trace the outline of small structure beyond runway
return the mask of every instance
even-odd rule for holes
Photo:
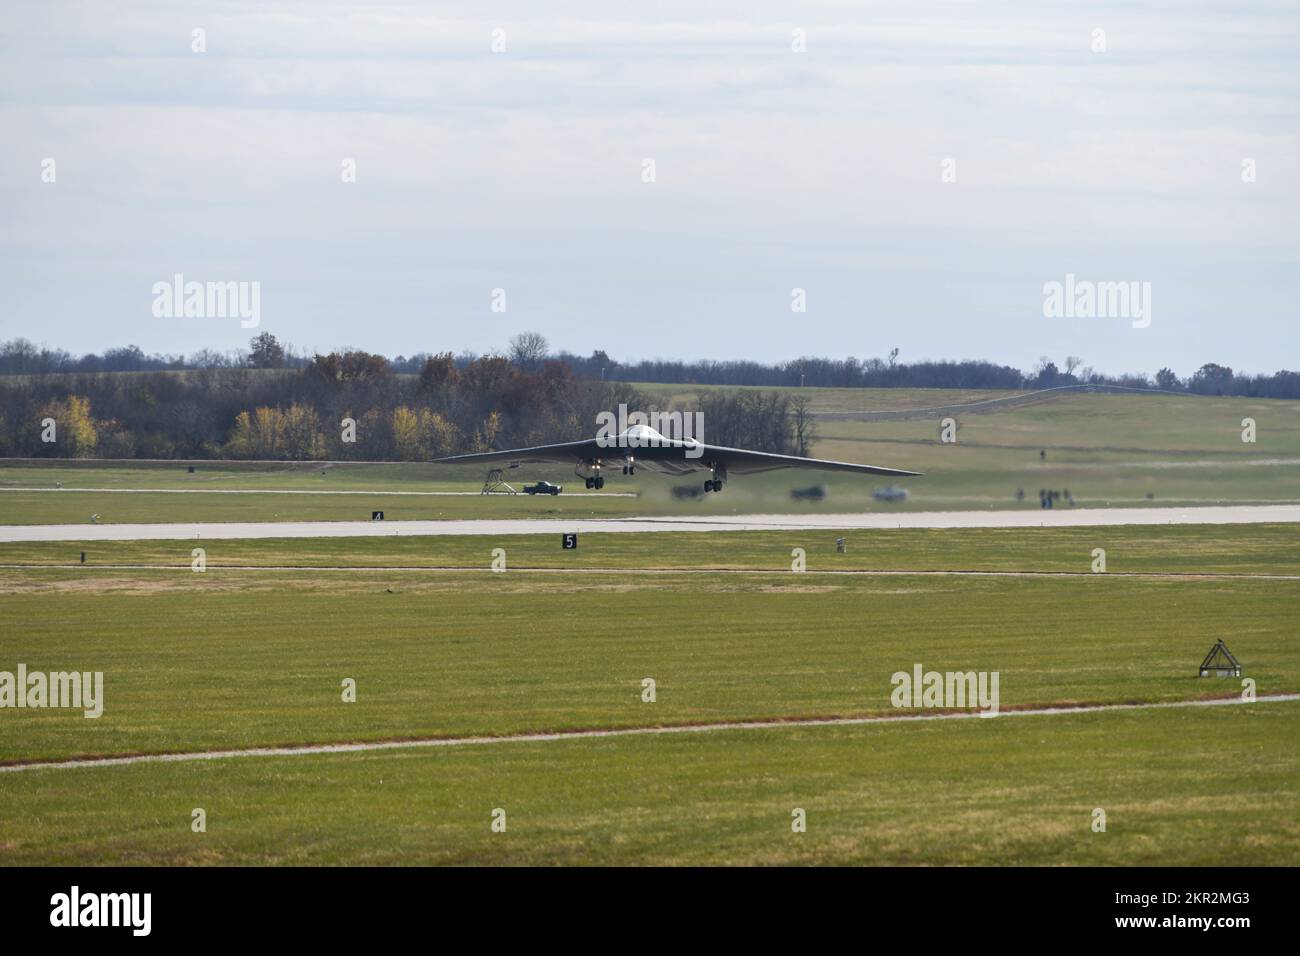
[[[571,532],[701,532],[917,528],[928,529],[1070,527],[1140,525],[1239,524],[1300,522],[1300,505],[1220,506],[1188,508],[1113,508],[1052,511],[996,511],[756,515],[671,516],[616,519],[484,519],[429,521],[250,522],[206,523],[15,525],[0,526],[0,542],[147,540],[203,540],[226,539],[462,535],[498,536]]]

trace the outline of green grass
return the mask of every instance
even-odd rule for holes
[[[0,774],[0,862],[7,864],[644,864],[1295,865],[1300,858],[1300,800],[1294,742],[1300,737],[1300,706],[1262,703],[1247,707],[1131,712],[844,728],[784,729],[373,753]],[[791,833],[791,810],[806,810],[807,833]],[[207,812],[207,833],[190,832],[191,810]],[[494,808],[506,810],[506,833],[489,831]],[[1106,833],[1090,830],[1095,807],[1107,812]]]
[[[848,460],[907,460],[909,468],[926,472],[926,480],[907,482],[915,497],[909,506],[937,508],[1008,507],[1016,489],[1023,489],[1034,508],[1039,488],[1068,489],[1084,505],[1251,503],[1300,500],[1300,419],[1295,402],[1194,396],[1078,394],[994,412],[956,413],[957,443],[940,443],[937,416],[901,421],[834,420],[821,423],[817,454]],[[1255,444],[1241,442],[1241,421],[1254,417],[1258,430]]]
[[[1022,392],[1012,390],[917,388],[776,388],[745,386],[690,385],[631,382],[634,388],[663,407],[692,404],[700,393],[748,391],[769,392],[776,391],[786,395],[804,395],[811,399],[813,413],[820,415],[909,410],[980,402],[1022,396]]]
[[[928,669],[1000,671],[1003,707],[1075,701],[1175,700],[1235,692],[1238,683],[1197,679],[1195,668],[1215,637],[1225,637],[1263,692],[1300,691],[1293,623],[1300,608],[1300,581],[1111,578],[803,577],[787,574],[732,576],[614,575],[247,573],[5,571],[5,669],[103,671],[107,712],[96,721],[62,710],[9,710],[0,724],[0,753],[9,760],[298,743],[780,717],[888,712],[891,674],[920,662]],[[640,681],[647,676],[659,682],[659,700],[650,707],[640,702]],[[358,703],[340,703],[340,681],[357,680]]]
[[[90,515],[98,515],[100,524],[190,522],[369,521],[373,510],[383,510],[388,521],[484,518],[604,518],[631,517],[646,510],[639,507],[636,499],[597,494],[546,496],[393,497],[370,493],[364,496],[268,495],[255,494],[221,495],[111,494],[67,490],[56,493],[0,492],[0,524],[90,524]]]
[[[1291,524],[1187,525],[1016,529],[959,529],[825,530],[793,532],[582,533],[577,551],[563,551],[559,535],[433,536],[227,540],[15,542],[0,542],[0,564],[77,565],[84,550],[90,568],[122,563],[188,569],[193,546],[203,545],[210,570],[236,566],[489,568],[494,547],[506,548],[508,568],[595,569],[737,569],[789,571],[793,547],[805,549],[808,571],[891,570],[908,571],[957,570],[1051,572],[1090,572],[1094,548],[1106,549],[1108,573],[1300,574],[1300,535]],[[836,539],[845,537],[847,553],[837,553]]]
[[[1261,694],[1300,693],[1300,581],[1282,577],[801,575],[786,571],[792,546],[807,547],[810,569],[967,567],[1086,570],[1092,546],[1107,546],[1111,571],[1295,574],[1298,542],[1292,526],[850,533],[848,554],[834,553],[834,533],[583,535],[577,553],[546,537],[209,542],[209,572],[188,572],[188,541],[89,544],[91,562],[166,562],[172,569],[0,569],[0,669],[104,671],[105,715],[92,721],[71,710],[0,711],[0,760],[25,761],[80,756],[841,715],[890,715],[891,674],[912,669],[998,671],[1003,710],[1068,703],[1185,701],[1240,693],[1240,681],[1196,678],[1197,664],[1216,638],[1225,638]],[[0,863],[838,863],[1295,864],[1300,861],[1299,705],[1263,702],[1231,707],[1069,715],[481,745],[454,748],[0,773]],[[461,564],[476,571],[234,571],[221,564]],[[0,562],[65,560],[77,544],[2,545]],[[511,574],[485,571],[491,547],[506,546]],[[790,809],[808,810],[809,833],[790,834]],[[189,832],[191,808],[208,810],[209,833]],[[700,566],[750,568],[754,574],[677,573]],[[509,832],[491,834],[489,812],[506,807]],[[1089,830],[1094,806],[1110,815],[1106,835]],[[1206,835],[1221,819],[1232,820],[1233,840]],[[342,679],[357,680],[357,703],[341,702]],[[641,701],[642,678],[657,680],[657,701]],[[571,565],[558,573],[518,573],[521,568]]]
[[[938,414],[918,414],[902,420],[871,420],[869,413],[976,400],[999,394],[940,390],[806,389],[821,420],[815,456],[923,471],[924,477],[900,481],[912,495],[907,503],[874,502],[870,492],[890,482],[883,478],[791,471],[735,477],[723,493],[683,502],[670,496],[674,484],[699,485],[704,475],[673,481],[651,474],[611,475],[605,491],[636,493],[636,498],[589,496],[567,466],[526,465],[508,474],[513,485],[543,479],[566,485],[569,494],[542,499],[523,496],[395,497],[378,491],[477,491],[487,469],[419,463],[272,466],[264,463],[203,462],[192,476],[179,464],[0,463],[0,524],[87,522],[93,513],[106,523],[149,521],[357,520],[380,508],[392,519],[748,513],[827,512],[1038,508],[1038,489],[1069,490],[1083,507],[1300,502],[1300,405],[1293,401],[1166,395],[1065,394],[1028,405],[957,413],[957,444],[940,443]],[[374,495],[180,495],[104,493],[81,488],[319,491],[366,491]],[[791,500],[790,490],[825,483],[829,495],[822,503]],[[1257,421],[1257,442],[1241,442],[1241,421],[1249,416]],[[664,386],[655,394],[662,400],[693,391]],[[51,487],[62,481],[61,493],[12,490]]]

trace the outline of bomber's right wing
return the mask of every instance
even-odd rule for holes
[[[910,477],[922,475],[917,472],[885,467],[732,448],[720,446],[704,445],[699,461],[716,461],[724,464],[729,473],[744,474],[787,468],[848,472],[899,477]]]

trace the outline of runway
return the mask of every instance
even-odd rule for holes
[[[1300,523],[1300,505],[1216,506],[1190,508],[1117,508],[1053,510],[819,514],[715,515],[692,518],[678,516],[613,519],[476,519],[433,521],[244,522],[211,523],[0,525],[0,542],[170,540],[192,540],[459,535],[500,536],[573,532],[585,533],[879,530],[904,528],[923,529],[1074,527],[1213,524]]]

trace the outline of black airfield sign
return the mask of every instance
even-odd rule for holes
[[[372,521],[380,521],[384,520],[384,513],[381,509],[380,511],[372,511]]]
[[[575,550],[578,546],[578,537],[577,533],[564,533],[562,536],[562,548],[565,550]]]

